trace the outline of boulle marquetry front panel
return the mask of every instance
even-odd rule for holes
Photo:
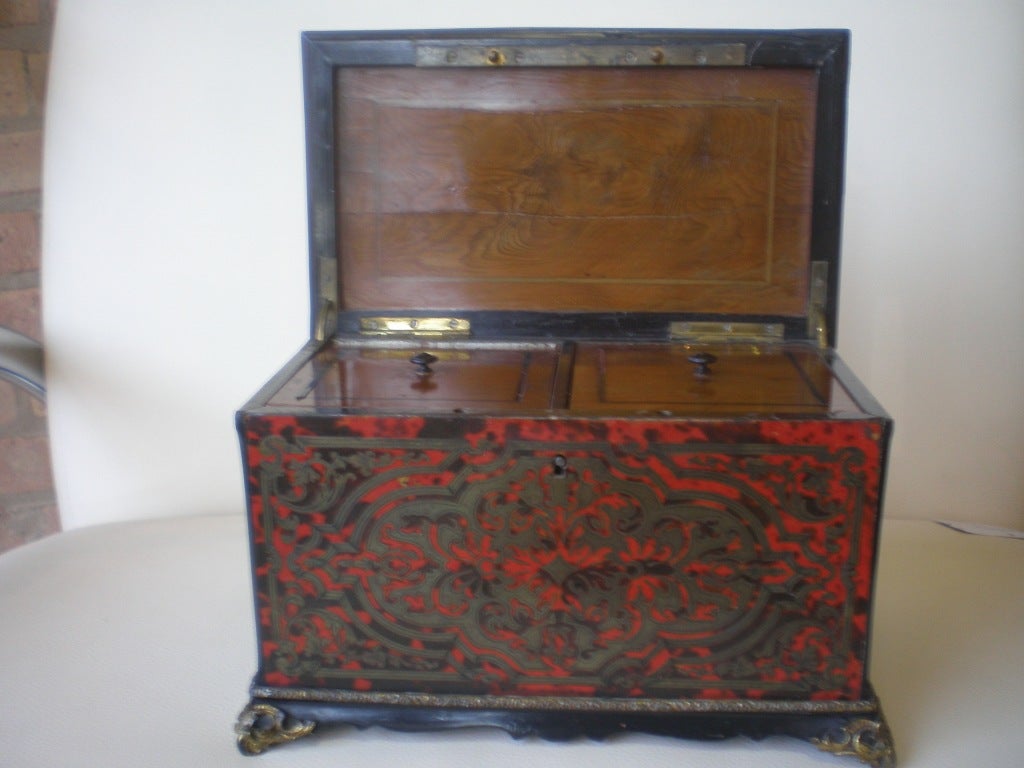
[[[620,697],[640,702],[675,699],[856,700],[866,695],[864,665],[885,428],[883,422],[592,420],[349,417],[329,419],[253,416],[244,423],[262,664],[256,682],[264,686],[347,690],[367,696],[405,694],[578,697]]]

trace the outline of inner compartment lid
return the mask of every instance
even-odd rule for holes
[[[355,36],[307,35],[307,105],[310,122],[310,178],[316,299],[329,298],[342,313],[453,313],[482,311],[807,317],[811,261],[837,262],[843,106],[845,99],[845,33],[491,33]],[[315,258],[337,262],[329,269]]]
[[[374,340],[335,338],[315,351],[266,399],[267,407],[332,416],[350,413],[398,413],[426,415],[518,413],[655,418],[674,416],[825,416],[851,419],[868,415],[841,384],[826,352],[805,343],[697,345],[660,342],[584,341],[508,341]],[[708,372],[699,374],[692,359],[696,352],[713,354]]]

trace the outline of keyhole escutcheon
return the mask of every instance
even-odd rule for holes
[[[557,478],[563,478],[566,476],[568,461],[564,455],[559,454],[555,456],[552,462],[552,466],[553,476]]]

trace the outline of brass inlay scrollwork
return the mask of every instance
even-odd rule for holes
[[[372,681],[377,695],[458,683],[458,693],[511,692],[553,664],[570,672],[574,683],[607,697],[638,689],[652,695],[629,707],[660,709],[668,699],[703,699],[708,679],[737,693],[770,689],[774,696],[804,698],[811,689],[856,693],[858,666],[846,667],[856,649],[851,602],[817,593],[822,572],[834,573],[832,588],[855,594],[852,572],[837,567],[835,558],[798,540],[786,548],[764,538],[763,520],[784,531],[780,518],[821,530],[824,548],[860,526],[861,457],[853,449],[689,443],[651,448],[642,456],[668,470],[659,474],[624,449],[601,443],[477,442],[472,449],[461,439],[400,439],[270,435],[259,444],[267,459],[260,469],[264,524],[286,548],[267,550],[269,629],[275,644],[265,663],[300,685],[329,678],[344,690],[355,676]],[[626,641],[672,658],[653,674],[642,659],[623,657]],[[570,458],[570,468],[557,483],[548,477],[556,451]],[[275,575],[281,572],[307,574],[302,591]],[[692,652],[690,637],[713,637],[702,655]],[[475,651],[489,649],[487,669],[476,663]],[[859,558],[854,540],[848,560]],[[467,588],[476,602],[465,605]],[[765,672],[785,668],[783,677]]]
[[[311,733],[317,725],[314,721],[294,720],[288,717],[285,712],[272,705],[264,703],[251,703],[240,713],[235,729],[239,750],[245,755],[257,755],[276,745],[294,741]]]
[[[894,742],[888,726],[880,712],[877,719],[858,718],[848,721],[839,731],[831,731],[821,738],[810,739],[821,750],[840,756],[851,756],[875,768],[894,768],[896,764]]]

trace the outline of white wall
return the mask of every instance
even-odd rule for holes
[[[1017,40],[1024,31],[1024,5],[1016,0],[723,1],[519,0],[515,3],[303,0],[60,0],[53,47],[45,148],[43,296],[55,472],[66,527],[126,518],[242,509],[241,476],[232,413],[301,345],[306,333],[306,235],[298,31],[305,29],[428,28],[483,26],[742,27],[752,28],[849,27],[853,34],[840,351],[898,421],[886,512],[897,517],[953,517],[1024,527],[1024,135],[1024,73]]]

